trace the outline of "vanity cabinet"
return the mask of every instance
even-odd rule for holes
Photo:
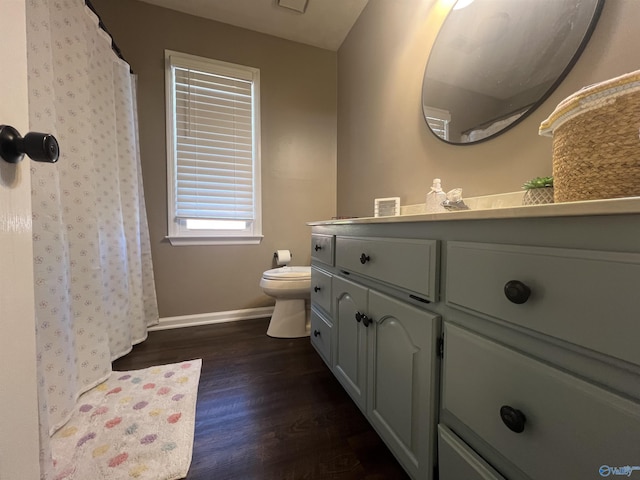
[[[332,279],[335,298],[334,321],[336,336],[334,374],[408,472],[414,478],[431,478],[433,459],[430,454],[434,440],[438,371],[437,344],[440,327],[439,317],[431,313],[343,278],[336,276]]]
[[[439,363],[437,349],[440,330],[440,316],[406,302],[412,299],[421,306],[437,296],[437,243],[427,240],[356,238],[337,236],[335,243],[335,269],[332,280],[333,373],[383,439],[412,478],[431,479],[433,473]]]
[[[333,235],[317,234],[312,234],[311,257],[313,263],[319,263],[329,267],[334,266],[334,246],[335,238]]]
[[[438,270],[437,241],[421,239],[383,238],[366,238],[337,236],[336,241],[336,263],[342,270],[369,278],[383,284],[402,289],[422,301],[428,302],[437,300],[438,290],[437,274]]]
[[[332,292],[332,274],[316,265],[313,265],[311,269],[311,299],[314,306],[329,315],[331,314]]]
[[[438,386],[440,360],[437,355],[440,330],[440,316],[417,308],[399,300],[370,290],[367,315],[371,321],[367,329],[367,417],[407,471],[413,478],[432,479],[434,464],[434,450],[437,410]]]
[[[442,408],[457,419],[524,474],[523,478],[537,479],[562,478],[597,478],[601,465],[626,465],[638,458],[637,450],[640,443],[640,405],[542,361],[519,352],[514,346],[506,346],[452,324],[446,324],[445,329],[445,358],[444,362]]]
[[[442,419],[473,440],[492,457],[501,457],[497,464],[509,473],[509,479],[598,478],[601,467],[629,465],[634,460],[640,440],[640,402],[602,386],[590,368],[600,369],[607,365],[640,365],[637,341],[640,336],[640,305],[635,299],[640,280],[640,255],[636,253],[450,241],[447,246],[446,299],[448,305],[476,316],[477,324],[458,321],[458,315],[453,311],[445,322],[442,401]],[[481,327],[484,319],[505,327],[517,335],[496,337]],[[544,355],[551,345],[560,348],[554,355]],[[570,362],[557,353],[567,355],[574,354]],[[612,374],[620,375],[628,373],[610,369]]]
[[[334,306],[334,318],[336,330],[335,345],[335,358],[333,368],[333,373],[357,405],[366,415],[366,395],[367,331],[369,320],[367,316],[366,325],[362,323],[362,315],[367,312],[368,304],[368,289],[339,277],[333,277],[333,291],[335,295]]]
[[[316,350],[327,365],[331,368],[333,353],[333,345],[332,336],[333,324],[329,317],[325,314],[321,313],[312,306],[310,314],[310,332],[311,344]]]
[[[447,243],[447,305],[491,318],[557,339],[636,364],[640,366],[640,321],[640,305],[637,300],[640,286],[640,254],[576,249],[568,249],[452,241]],[[611,313],[615,304],[615,314]]]
[[[496,218],[473,217],[473,212],[427,216],[423,219],[358,219],[340,223],[322,222],[313,225],[314,234],[335,235],[331,309],[333,372],[412,478],[450,480],[514,480],[583,479],[634,474],[640,467],[640,307],[637,300],[640,281],[640,214],[623,212],[615,215],[572,215],[568,205],[527,208],[541,215],[514,219],[499,211]],[[551,216],[556,207],[567,215]]]
[[[334,349],[334,332],[332,316],[332,271],[334,259],[334,235],[317,235],[313,234],[312,238],[311,249],[312,254],[311,285],[310,337],[312,345],[320,355],[330,369],[333,363]]]

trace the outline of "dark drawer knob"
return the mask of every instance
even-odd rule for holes
[[[320,291],[321,289],[321,287],[317,286],[314,287],[314,292],[316,292],[316,293]]]
[[[506,283],[504,287],[504,292],[508,300],[516,304],[522,304],[526,302],[530,297],[531,291],[529,287],[523,283],[517,280],[511,280]]]
[[[316,252],[322,249],[322,246],[317,244],[316,244],[314,248]]]
[[[370,261],[370,256],[369,256],[364,253],[362,253],[360,257],[360,260],[361,264],[364,264]]]
[[[525,415],[520,411],[509,406],[501,406],[500,415],[503,422],[510,430],[516,433],[520,433],[524,431],[526,419]]]
[[[363,314],[359,312],[356,312],[355,317],[355,318],[357,322],[361,322],[363,318]]]
[[[321,335],[320,331],[318,330],[314,330],[313,333],[314,337],[317,337]]]

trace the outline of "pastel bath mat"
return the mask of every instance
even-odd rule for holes
[[[84,394],[79,398],[75,412],[69,422],[51,437],[51,446],[54,462],[54,480],[174,480],[186,477],[191,462],[194,436],[196,399],[202,360],[197,360],[152,367],[140,370],[112,373],[109,379]]]

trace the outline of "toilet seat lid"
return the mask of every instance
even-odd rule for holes
[[[311,267],[297,266],[287,266],[268,270],[263,273],[263,278],[269,279],[282,280],[305,280],[311,278]]]

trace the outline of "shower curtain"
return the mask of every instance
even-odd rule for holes
[[[158,316],[138,150],[135,84],[128,65],[113,53],[110,37],[99,27],[98,19],[82,0],[27,0],[27,22],[30,130],[54,133],[59,142],[61,155],[57,164],[31,163],[35,286],[40,408],[42,477],[47,479],[48,437],[68,420],[80,394],[101,382],[110,374],[112,360],[130,351],[132,345],[146,339],[148,326],[157,322]]]

